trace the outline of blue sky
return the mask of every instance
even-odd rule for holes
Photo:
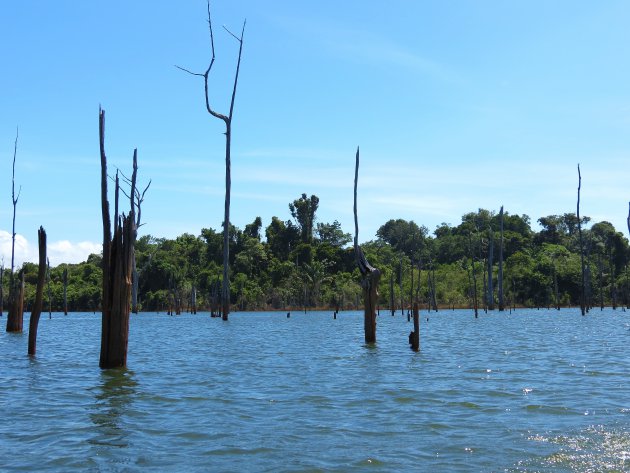
[[[217,111],[227,113],[238,44],[220,26],[238,32],[247,18],[242,63],[233,121],[232,223],[241,228],[260,215],[266,227],[274,215],[289,220],[288,204],[303,193],[320,196],[319,222],[339,220],[346,231],[353,232],[352,198],[355,148],[360,145],[359,209],[360,241],[373,239],[379,226],[391,218],[412,219],[432,230],[443,221],[457,226],[463,214],[480,208],[529,215],[535,228],[538,217],[575,211],[578,162],[582,170],[582,213],[595,221],[608,220],[624,233],[630,193],[630,66],[628,59],[630,3],[623,1],[483,1],[417,0],[297,2],[293,1],[215,0],[212,5],[217,60],[211,78],[211,98]],[[143,206],[143,234],[171,238],[186,232],[197,235],[204,226],[219,229],[223,216],[224,182],[224,127],[204,110],[202,79],[175,69],[175,65],[202,72],[210,56],[205,1],[112,1],[100,2],[8,0],[0,8],[0,257],[10,264],[11,198],[11,164],[16,127],[20,127],[15,180],[22,190],[17,209],[18,261],[35,260],[37,227],[47,229],[52,264],[81,261],[101,244],[98,132],[98,104],[106,110],[106,146],[110,168],[129,172],[134,147],[138,148],[140,185],[153,181]]]

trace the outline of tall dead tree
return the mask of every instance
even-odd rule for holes
[[[364,330],[366,343],[376,343],[376,310],[378,298],[378,286],[381,274],[379,270],[371,266],[358,243],[358,231],[359,233],[357,210],[357,192],[359,163],[360,159],[359,148],[357,148],[355,163],[354,196],[354,211],[355,229],[354,246],[356,261],[359,269],[363,277],[361,285],[362,286],[364,302]]]
[[[488,258],[487,262],[488,266],[488,277],[487,296],[488,310],[494,311],[494,298],[493,275],[493,268],[494,246],[494,233],[491,227],[488,230],[489,245],[488,248]]]
[[[497,282],[498,286],[498,297],[499,311],[504,311],[505,307],[504,306],[503,283],[503,260],[504,238],[504,217],[503,206],[501,206],[499,215],[500,223],[500,244],[499,257],[498,280]]]
[[[132,313],[138,314],[138,299],[139,277],[139,273],[137,269],[135,250],[133,254],[132,269]],[[151,184],[151,179],[142,193],[136,188],[134,197],[137,209],[137,215],[135,225],[137,230],[141,225],[141,206],[144,200],[145,195]]]
[[[227,321],[230,310],[229,262],[229,238],[230,216],[231,164],[231,151],[232,119],[242,54],[243,38],[246,22],[244,20],[240,37],[234,34],[224,27],[224,28],[239,44],[238,58],[232,92],[230,106],[228,115],[221,114],[214,110],[210,104],[208,78],[215,60],[214,39],[210,11],[210,1],[208,0],[207,6],[208,21],[212,56],[210,63],[205,73],[196,73],[180,67],[176,66],[180,69],[193,75],[203,77],[204,79],[204,85],[206,109],[210,115],[223,121],[225,125],[225,136],[226,140],[225,145],[226,169],[225,184],[226,188],[225,199],[225,208],[223,225],[224,229],[223,234],[223,271],[222,302],[222,319]]]
[[[68,315],[67,298],[67,292],[68,276],[68,272],[67,267],[64,267],[63,274],[62,279],[63,277],[63,297],[64,315]]]
[[[49,319],[53,318],[52,317],[52,293],[50,283],[50,266],[48,258],[46,258],[46,282],[47,286],[48,304]]]
[[[478,307],[477,288],[476,273],[474,257],[474,252],[472,242],[472,235],[470,232],[468,236],[469,238],[469,248],[471,256],[472,279],[473,283],[473,303],[475,318],[478,318]]]
[[[581,283],[580,304],[581,314],[584,316],[586,313],[586,301],[585,294],[586,278],[585,271],[584,252],[583,239],[581,223],[580,212],[580,202],[581,182],[581,178],[580,167],[578,163],[578,181],[577,204],[577,218],[579,241],[580,252],[581,266]]]
[[[3,315],[4,293],[4,260],[0,266],[0,317],[4,316]]]
[[[28,355],[35,355],[36,351],[37,333],[39,320],[41,315],[43,302],[43,292],[46,278],[47,268],[46,245],[46,233],[41,225],[38,234],[39,258],[38,274],[35,301],[31,313],[29,324]]]
[[[129,325],[132,262],[136,233],[134,200],[137,171],[137,150],[134,150],[130,198],[130,209],[128,215],[118,215],[118,197],[119,189],[118,174],[116,178],[114,224],[114,230],[112,235],[107,186],[107,163],[105,151],[105,111],[99,109],[99,127],[101,170],[101,204],[103,227],[103,269],[102,292],[102,330],[100,360],[99,364],[102,369],[125,367],[127,356]]]
[[[14,273],[15,269],[14,265],[15,257],[15,240],[16,234],[15,230],[16,208],[21,192],[21,186],[16,197],[15,192],[15,168],[18,138],[18,134],[17,130],[14,147],[12,174],[12,202],[13,208],[12,233],[11,270],[9,280],[9,289],[8,312],[6,330],[8,332],[22,332],[23,328],[23,283],[19,288]]]
[[[395,312],[394,291],[394,277],[393,270],[390,274],[390,286],[389,284],[390,290],[390,304],[391,316],[395,316]]]

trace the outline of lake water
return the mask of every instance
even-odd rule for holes
[[[364,345],[362,313],[342,311],[334,321],[331,312],[287,313],[232,313],[227,323],[204,314],[173,316],[162,314],[131,315],[128,370],[99,370],[98,365],[100,342],[100,313],[41,315],[36,359],[26,357],[28,335],[0,333],[0,471],[118,472],[151,471],[247,471],[336,472],[359,471],[536,472],[540,471],[593,472],[630,471],[630,311],[597,310],[583,318],[577,308],[559,311],[529,310],[474,316],[471,311],[421,312],[421,352],[410,351],[407,337],[413,325],[398,313],[395,317],[380,313],[376,346]]]

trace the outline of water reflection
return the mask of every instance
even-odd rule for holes
[[[125,426],[125,414],[129,409],[136,391],[137,384],[132,371],[112,369],[101,371],[101,383],[96,389],[94,412],[89,416],[97,429],[97,434],[88,442],[98,446],[123,448],[129,447],[128,432]]]

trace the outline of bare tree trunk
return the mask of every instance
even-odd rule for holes
[[[577,216],[580,252],[581,266],[581,291],[580,302],[581,314],[584,316],[586,313],[585,288],[586,283],[585,278],[585,273],[584,252],[582,230],[581,226],[580,209],[580,201],[581,179],[580,167],[578,163],[578,179],[577,210]]]
[[[356,261],[360,271],[363,277],[362,284],[364,303],[364,330],[366,343],[376,343],[376,309],[378,298],[378,286],[381,274],[379,270],[371,266],[358,243],[358,231],[359,233],[357,210],[357,192],[359,161],[359,148],[357,148],[355,164],[354,195],[354,209],[355,229],[354,246]]]
[[[196,288],[193,284],[191,292],[191,313],[196,315],[197,311],[197,295]]]
[[[48,303],[49,319],[53,318],[52,317],[52,295],[50,283],[50,266],[48,258],[46,258],[46,269],[47,267],[46,275],[46,279],[48,298]]]
[[[136,235],[134,201],[135,187],[137,172],[137,150],[134,150],[130,198],[130,214],[119,216],[115,211],[114,220],[114,233],[112,239],[107,190],[107,163],[104,144],[105,122],[105,112],[100,109],[99,118],[99,128],[101,163],[101,194],[103,229],[103,268],[102,325],[101,348],[99,365],[102,369],[125,367],[127,358],[131,288],[132,262]],[[116,203],[118,200],[118,181],[116,187]]]
[[[401,315],[405,316],[404,315],[404,303],[403,282],[403,266],[402,255],[401,253],[399,264],[399,285],[400,299],[400,303]]]
[[[63,297],[64,311],[64,315],[68,315],[67,298],[67,294],[68,276],[68,272],[67,267],[64,267],[63,274]]]
[[[493,267],[494,245],[494,234],[491,228],[488,231],[489,242],[488,251],[488,293],[487,291],[488,310],[494,311],[494,299],[493,276]]]
[[[554,285],[555,305],[557,310],[559,311],[560,309],[559,291],[558,289],[557,272],[555,263],[555,259],[554,258],[553,267],[553,277]]]
[[[394,279],[393,270],[391,274],[390,272],[390,304],[391,316],[394,316],[395,314],[394,292]]]
[[[16,198],[15,193],[15,166],[17,149],[18,133],[16,130],[16,136],[14,146],[14,151],[12,171],[12,201],[13,209],[12,230],[11,271],[9,281],[9,304],[6,329],[7,332],[22,332],[23,328],[23,290],[16,288],[17,284],[14,277],[15,267],[14,263],[15,259],[15,240],[16,234],[15,230],[16,208],[21,191],[21,186]]]
[[[471,255],[472,278],[473,282],[473,306],[474,310],[475,318],[478,318],[478,308],[477,289],[476,274],[474,258],[474,252],[472,244],[472,237],[469,232],[469,244]]]
[[[413,316],[414,330],[410,333],[409,338],[409,342],[413,351],[419,351],[420,341],[419,315],[418,304],[414,302],[413,307]]]
[[[0,317],[4,316],[3,315],[4,294],[4,289],[3,291],[4,285],[4,265],[3,263],[0,267]]]
[[[230,212],[231,164],[230,158],[231,150],[231,129],[234,105],[242,55],[243,38],[246,22],[244,21],[240,37],[235,35],[226,29],[230,35],[236,39],[239,43],[239,51],[229,111],[228,115],[224,115],[215,111],[210,104],[208,82],[209,75],[215,60],[215,54],[212,25],[210,11],[210,4],[208,0],[207,7],[208,20],[212,57],[210,63],[204,74],[195,73],[183,68],[176,66],[180,69],[193,75],[200,76],[204,78],[206,108],[208,113],[224,122],[226,129],[225,133],[226,141],[226,182],[225,205],[223,243],[223,281],[221,297],[222,313],[222,319],[227,321],[230,310],[229,263],[229,242]]]
[[[131,312],[137,315],[138,311],[138,289],[139,281],[137,267],[136,262],[135,251],[132,256],[132,295]]]
[[[35,355],[36,351],[37,333],[39,320],[41,315],[43,302],[43,292],[45,283],[47,266],[46,249],[46,233],[41,225],[38,232],[39,254],[39,259],[38,276],[36,290],[36,295],[33,310],[32,308],[29,325],[28,355]]]
[[[501,206],[500,211],[500,248],[499,257],[498,280],[498,297],[499,311],[504,311],[505,307],[504,306],[503,283],[503,260],[504,238],[504,215],[503,206]]]

